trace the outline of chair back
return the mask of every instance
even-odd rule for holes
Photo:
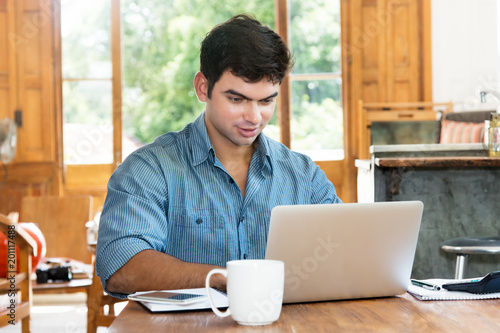
[[[397,102],[377,103],[366,103],[362,100],[359,100],[356,112],[358,135],[358,154],[357,158],[362,159],[368,159],[371,157],[369,148],[372,143],[372,123],[381,122],[422,122],[429,121],[434,123],[435,132],[442,115],[453,110],[453,103],[413,102],[401,103]],[[433,142],[436,134],[433,132]]]
[[[64,257],[82,261],[88,264],[92,262],[91,255],[87,249],[86,230],[86,222],[93,219],[93,205],[91,196],[38,196],[34,197],[24,197],[21,203],[20,222],[32,222],[36,223],[44,235],[47,245],[46,257]]]

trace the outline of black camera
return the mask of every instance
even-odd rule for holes
[[[47,283],[50,279],[52,282],[59,281],[70,281],[72,278],[72,271],[71,267],[69,263],[47,263],[40,266],[36,271],[37,283]]]

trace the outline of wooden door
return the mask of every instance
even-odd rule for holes
[[[355,110],[359,99],[365,102],[407,102],[432,101],[432,90],[430,36],[430,0],[343,0],[343,44],[343,58],[346,70],[344,107],[347,109],[348,155],[345,168],[351,194],[356,193],[356,169],[353,163],[358,156],[358,121]]]
[[[54,14],[51,0],[0,0],[0,118],[8,117],[12,119],[17,118],[18,128],[16,158],[7,167],[7,176],[3,168],[0,168],[0,193],[12,199],[7,203],[0,203],[0,211],[7,213],[4,209],[20,208],[19,198],[26,195],[51,194],[58,193],[60,178],[58,135],[58,115],[55,108],[56,87],[55,82],[54,43]]]
[[[8,77],[6,84],[3,89],[8,98],[7,111],[2,111],[3,115],[13,118],[16,109],[23,119],[18,129],[18,146],[16,162],[34,162],[53,161],[56,154],[55,125],[56,127],[53,92],[55,88],[53,84],[54,74],[53,58],[52,54],[53,44],[52,15],[51,11],[50,0],[25,0],[21,1],[7,0],[0,0],[0,12],[3,8],[3,24],[6,34],[0,34],[0,39],[5,49],[0,60],[3,77]]]

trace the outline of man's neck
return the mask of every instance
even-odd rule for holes
[[[228,143],[216,142],[216,139],[212,144],[214,148],[217,158],[225,169],[236,183],[241,191],[243,197],[245,196],[246,184],[248,176],[248,171],[252,157],[257,145],[257,142],[247,146],[237,146],[231,143],[227,144]]]
[[[226,167],[226,164],[236,164],[240,165],[245,164],[249,166],[252,157],[257,145],[256,141],[252,144],[247,146],[237,146],[232,143],[228,142],[217,142],[217,140],[213,140],[212,144],[214,148],[216,156],[223,166]]]

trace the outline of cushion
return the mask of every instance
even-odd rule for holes
[[[444,120],[442,124],[440,139],[440,144],[461,143],[482,143],[485,129],[484,122],[479,123]]]

